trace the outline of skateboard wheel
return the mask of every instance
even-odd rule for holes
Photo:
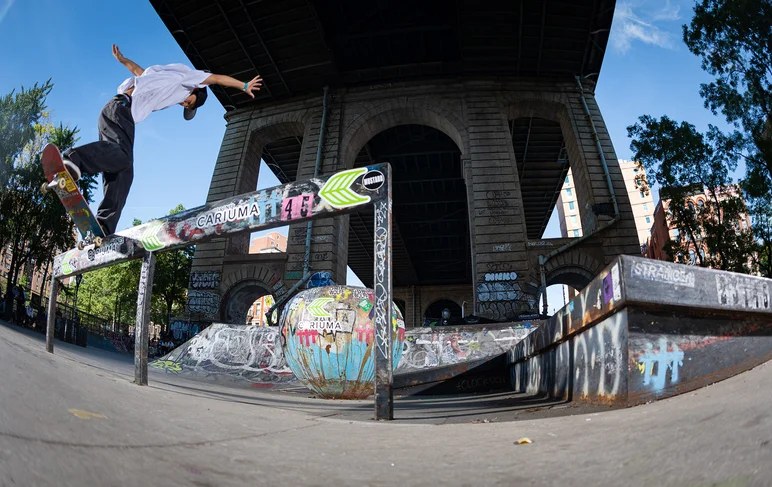
[[[61,179],[58,181],[58,185],[60,189],[66,189],[67,182],[65,179]]]
[[[84,249],[85,245],[83,241],[79,241],[77,245],[78,250],[82,250],[81,251]]]
[[[95,237],[94,240],[94,244],[96,248],[101,247],[103,241],[102,237]]]
[[[44,182],[41,186],[41,191],[43,194],[47,194],[48,192],[48,182]]]

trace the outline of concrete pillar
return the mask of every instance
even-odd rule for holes
[[[467,175],[471,177],[472,197],[468,200],[474,258],[475,314],[494,319],[508,319],[533,308],[533,297],[524,291],[528,264],[526,249],[526,230],[522,210],[522,197],[512,143],[504,110],[494,90],[481,86],[469,84],[467,88],[468,92],[464,99],[464,112],[469,133],[470,152],[467,164]],[[501,296],[491,292],[502,288],[504,292]]]

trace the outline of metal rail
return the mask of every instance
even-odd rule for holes
[[[342,171],[331,175],[287,184],[236,196],[143,224],[107,237],[101,247],[87,246],[82,250],[74,249],[54,257],[46,334],[46,351],[53,353],[53,335],[55,327],[58,280],[134,259],[143,259],[139,285],[135,334],[135,384],[147,385],[147,337],[156,253],[185,247],[220,238],[338,215],[357,212],[370,206],[374,207],[374,293],[375,419],[393,420],[392,307],[392,187],[391,166],[385,163]]]

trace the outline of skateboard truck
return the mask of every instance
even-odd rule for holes
[[[51,182],[47,182],[43,183],[41,187],[41,191],[43,194],[47,194],[49,190],[55,189],[57,186],[61,189],[65,191],[67,182],[65,179],[54,178]]]
[[[83,250],[86,245],[94,244],[95,248],[100,248],[103,242],[103,238],[98,236],[93,236],[92,232],[88,232],[86,239],[78,242],[77,246],[79,250]]]

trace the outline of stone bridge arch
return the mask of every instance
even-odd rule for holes
[[[591,248],[579,248],[571,249],[564,252],[551,259],[545,264],[546,284],[550,286],[554,284],[565,284],[577,290],[583,289],[596,276],[600,273],[603,268],[603,264],[591,254],[597,253]]]
[[[245,323],[248,309],[259,297],[270,294],[277,298],[286,294],[287,288],[282,279],[286,263],[286,254],[253,254],[238,260],[232,260],[224,264],[220,291],[221,301],[219,309],[219,317],[223,322],[241,324]],[[254,262],[244,262],[248,259]]]
[[[469,136],[464,125],[452,111],[439,106],[427,106],[414,102],[410,103],[395,99],[366,111],[349,122],[341,143],[341,152],[343,161],[346,167],[351,167],[358,153],[370,139],[387,129],[402,125],[424,125],[437,129],[452,139],[461,152],[462,160],[469,155]]]
[[[603,199],[608,198],[608,187],[600,188],[602,194],[596,195],[590,176],[583,148],[580,144],[580,140],[576,124],[569,113],[569,108],[566,103],[545,98],[536,94],[510,101],[505,110],[508,121],[523,118],[539,118],[559,123],[577,193],[578,210],[582,223],[582,227],[588,233],[597,226],[597,219],[594,213],[588,210],[596,203],[596,199]],[[613,164],[618,165],[615,158]]]

